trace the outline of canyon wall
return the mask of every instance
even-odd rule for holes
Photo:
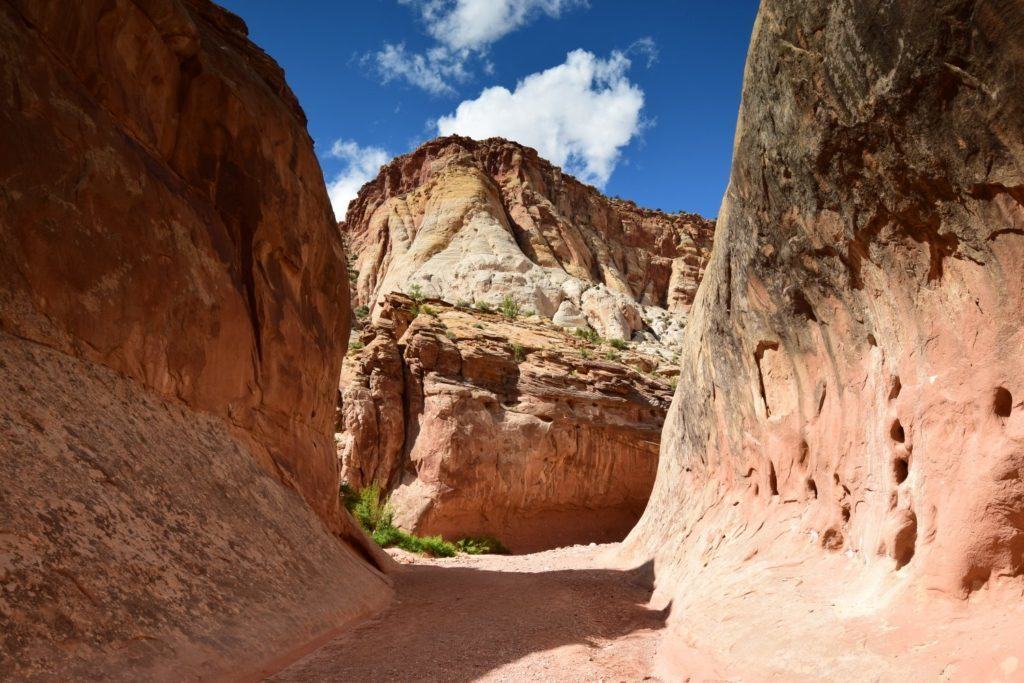
[[[356,490],[374,483],[389,491],[397,525],[420,534],[439,534],[451,539],[491,535],[517,553],[571,544],[622,540],[633,526],[646,505],[656,471],[659,435],[671,394],[668,364],[627,347],[620,350],[579,339],[538,316],[517,319],[434,301],[418,303],[400,294],[385,296],[378,319],[358,334],[364,347],[349,354],[343,373],[338,437],[343,479]]]
[[[355,263],[354,304],[376,309],[388,293],[419,284],[426,295],[449,301],[499,303],[505,295],[566,327],[590,325],[604,337],[626,339],[647,335],[666,344],[676,343],[708,257],[715,223],[694,214],[671,214],[639,208],[631,202],[608,198],[541,159],[533,149],[498,138],[480,141],[454,136],[435,139],[382,168],[378,177],[362,188],[341,226]]]
[[[1019,676],[1020,592],[1024,560],[1024,176],[1024,4],[997,0],[844,2],[763,0],[749,53],[730,184],[720,213],[713,254],[685,329],[679,386],[664,429],[657,482],[644,516],[627,540],[623,560],[654,559],[660,599],[669,600],[681,631],[663,653],[677,672],[713,669],[688,651],[720,652],[721,674],[766,676],[889,677],[992,679]],[[981,621],[957,636],[972,614]],[[845,647],[859,656],[836,658]]]
[[[682,331],[713,241],[714,222],[692,214],[669,214],[605,196],[540,158],[535,150],[503,139],[476,140],[454,136],[438,138],[389,163],[359,191],[340,227],[349,247],[354,304],[365,325],[359,339],[367,348],[355,354],[342,379],[338,441],[344,480],[356,489],[375,483],[390,491],[397,523],[410,531],[454,537],[493,535],[515,551],[529,551],[573,543],[621,540],[639,517],[651,488],[662,421]],[[416,315],[424,296],[437,315]]]
[[[91,1],[1,0],[0,5],[0,235],[0,420],[4,490],[0,498],[0,616],[2,675],[65,678],[138,675],[205,678],[258,665],[263,658],[384,605],[388,587],[364,559],[373,553],[337,502],[338,467],[331,439],[337,377],[348,334],[344,256],[302,112],[276,64],[247,39],[243,21],[204,0]]]

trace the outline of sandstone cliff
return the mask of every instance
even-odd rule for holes
[[[392,491],[396,524],[421,534],[441,534],[451,539],[485,535],[496,537],[514,551],[529,551],[574,543],[621,540],[637,521],[649,495],[657,465],[658,439],[671,394],[669,370],[654,357],[626,348],[619,350],[578,339],[538,316],[516,319],[432,300],[418,305],[404,295],[385,296],[377,322],[361,332],[362,348],[349,354],[342,376],[339,445],[344,480],[357,489],[375,482]]]
[[[276,64],[248,40],[241,20],[204,0],[60,1],[4,0],[0,2],[0,237],[0,469],[5,483],[0,502],[0,669],[2,676],[83,677],[209,677],[245,666],[382,605],[388,589],[361,556],[368,551],[337,505],[338,468],[332,443],[333,395],[348,330],[343,254],[303,115]]]
[[[452,302],[498,302],[508,294],[523,306],[566,327],[589,325],[608,338],[647,340],[667,347],[676,343],[709,254],[715,223],[693,214],[671,214],[639,208],[631,202],[608,198],[541,159],[533,149],[498,138],[479,141],[454,136],[436,139],[382,167],[379,176],[361,189],[341,226],[355,262],[354,303],[376,309],[387,294],[419,283],[427,295]]]
[[[1020,593],[1024,562],[1024,327],[1024,32],[1024,4],[981,0],[850,2],[763,0],[748,59],[731,182],[720,213],[714,251],[686,328],[679,387],[665,426],[657,484],[642,520],[627,541],[627,560],[654,559],[661,599],[672,599],[680,635],[661,647],[670,667],[689,674],[716,669],[705,653],[719,653],[717,675],[762,678],[919,679],[1001,680],[1020,675]],[[839,648],[858,655],[836,657]]]

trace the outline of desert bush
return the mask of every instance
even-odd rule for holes
[[[524,347],[520,344],[516,342],[512,342],[511,347],[513,354],[513,356],[516,362],[522,362],[525,358],[525,351]]]
[[[446,541],[439,536],[419,537],[401,530],[393,525],[393,513],[389,504],[382,496],[378,484],[373,484],[356,493],[346,484],[342,484],[340,492],[347,508],[351,511],[360,525],[380,547],[398,547],[410,552],[423,553],[439,557],[451,557],[457,553],[456,545]]]
[[[503,314],[506,318],[515,319],[520,315],[521,307],[519,303],[510,295],[506,294],[502,300],[498,307],[499,312]]]
[[[490,313],[494,310],[492,305],[485,301],[478,301],[473,305],[476,309],[486,313]]]
[[[575,329],[575,336],[584,340],[592,344],[597,344],[601,343],[602,339],[598,333],[593,328],[589,327],[579,327]]]
[[[472,555],[491,554],[500,554],[505,555],[510,554],[509,549],[502,544],[498,539],[488,536],[462,538],[454,543],[459,552]]]
[[[607,341],[614,348],[618,350],[623,350],[628,348],[628,343],[622,339],[614,338]]]

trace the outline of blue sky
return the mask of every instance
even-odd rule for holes
[[[715,217],[727,182],[746,51],[758,0],[306,0],[218,0],[247,21],[251,37],[285,68],[287,79],[304,108],[337,212],[380,164],[446,131],[478,137],[499,133],[538,148],[545,157],[608,193],[668,211],[687,210]]]

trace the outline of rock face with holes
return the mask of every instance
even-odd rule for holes
[[[631,202],[608,198],[540,158],[534,150],[499,138],[479,141],[454,136],[436,139],[386,165],[352,202],[342,227],[355,263],[354,303],[377,311],[385,296],[418,283],[426,295],[452,302],[485,302],[495,306],[506,296],[567,328],[589,325],[607,338],[676,344],[708,257],[715,223],[694,214],[671,214],[639,208]]]
[[[659,372],[658,358],[629,349],[618,350],[573,337],[539,316],[516,320],[433,301],[422,304],[417,316],[413,300],[394,293],[384,298],[377,322],[361,332],[362,348],[349,354],[342,377],[343,401],[339,411],[339,450],[345,482],[358,489],[375,482],[390,492],[397,525],[420,534],[441,534],[450,539],[485,535],[496,537],[514,551],[530,551],[574,543],[621,540],[637,520],[648,498],[656,469],[659,435],[671,394],[670,379]]]
[[[0,670],[5,678],[213,678],[259,665],[264,658],[383,605],[389,589],[363,558],[372,551],[337,504],[338,467],[331,439],[334,389],[348,329],[343,253],[301,110],[276,64],[248,40],[242,20],[204,0],[47,1],[1,0],[0,5],[0,236],[0,474],[5,482],[0,500]]]
[[[977,650],[955,637],[947,601],[972,596],[972,618],[999,620],[1018,605],[1024,564],[1024,198],[1024,4],[981,0],[848,2],[764,0],[749,55],[731,180],[720,215],[714,251],[685,332],[679,388],[664,431],[658,480],[644,517],[627,541],[627,559],[655,558],[661,595],[686,613],[743,611],[743,621],[690,625],[670,656],[676,669],[695,670],[687,647],[731,653],[721,671],[787,678],[830,664],[829,678],[871,678],[871,657],[838,660],[835,648],[884,623],[885,640],[867,634],[857,647],[894,664],[882,677],[907,669],[919,677],[992,678],[1019,674],[1020,614],[991,632]],[[788,632],[767,637],[776,625],[756,615],[783,609],[789,595],[814,603],[786,622]],[[801,629],[814,635],[796,648]],[[688,589],[699,583],[707,600]]]

